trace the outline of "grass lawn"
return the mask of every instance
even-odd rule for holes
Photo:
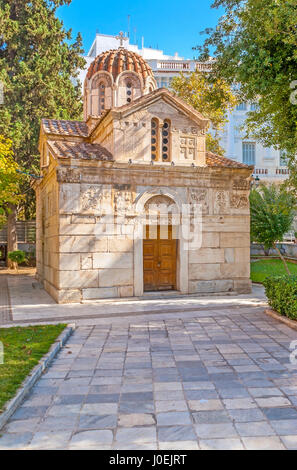
[[[0,364],[0,414],[3,410],[4,404],[14,396],[17,390],[26,377],[43,356],[49,351],[50,347],[66,326],[67,325],[47,325],[45,326],[32,326],[28,327],[0,328],[0,340],[3,344],[4,350],[4,364]]]
[[[260,259],[262,260],[255,261],[251,263],[251,278],[253,282],[262,282],[267,276],[272,275],[281,275],[286,274],[286,272],[282,262],[280,259]],[[290,270],[291,274],[297,275],[297,265],[291,262],[287,262],[289,270]]]

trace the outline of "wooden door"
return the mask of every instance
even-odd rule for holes
[[[177,240],[173,238],[173,233],[172,226],[168,226],[168,238],[164,239],[162,237],[162,231],[160,226],[155,227],[155,237],[149,238],[150,234],[150,227],[146,226],[146,237],[143,242],[143,254],[144,276],[144,291],[148,291],[169,290],[176,289],[176,266],[177,244]]]

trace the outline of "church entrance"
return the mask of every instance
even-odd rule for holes
[[[144,291],[153,291],[172,290],[176,289],[176,276],[177,254],[177,240],[174,236],[174,227],[170,226],[151,226],[147,225],[145,229],[146,231],[146,236],[143,242],[143,258],[144,280]]]

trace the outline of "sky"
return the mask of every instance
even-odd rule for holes
[[[128,32],[128,15],[130,15],[130,31],[131,43],[135,43],[134,38],[138,41],[138,44],[141,48],[141,38],[144,37],[144,47],[160,48],[166,54],[172,55],[176,52],[185,58],[193,58],[197,52],[193,51],[192,47],[203,43],[204,36],[198,34],[206,28],[215,26],[223,11],[211,8],[212,0],[141,0],[126,1],[114,0],[72,0],[70,6],[59,7],[58,14],[67,29],[72,28],[74,36],[81,31],[85,51],[88,52],[95,37],[96,30],[103,34],[116,35],[121,31]]]

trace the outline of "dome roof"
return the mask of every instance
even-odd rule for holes
[[[101,54],[97,56],[88,69],[87,78],[89,81],[98,71],[106,71],[112,74],[115,81],[119,74],[125,71],[134,71],[139,75],[145,80],[149,76],[153,77],[153,73],[151,68],[143,58],[139,55],[133,52],[129,51],[123,47],[118,48],[120,49],[114,50],[110,50]]]

